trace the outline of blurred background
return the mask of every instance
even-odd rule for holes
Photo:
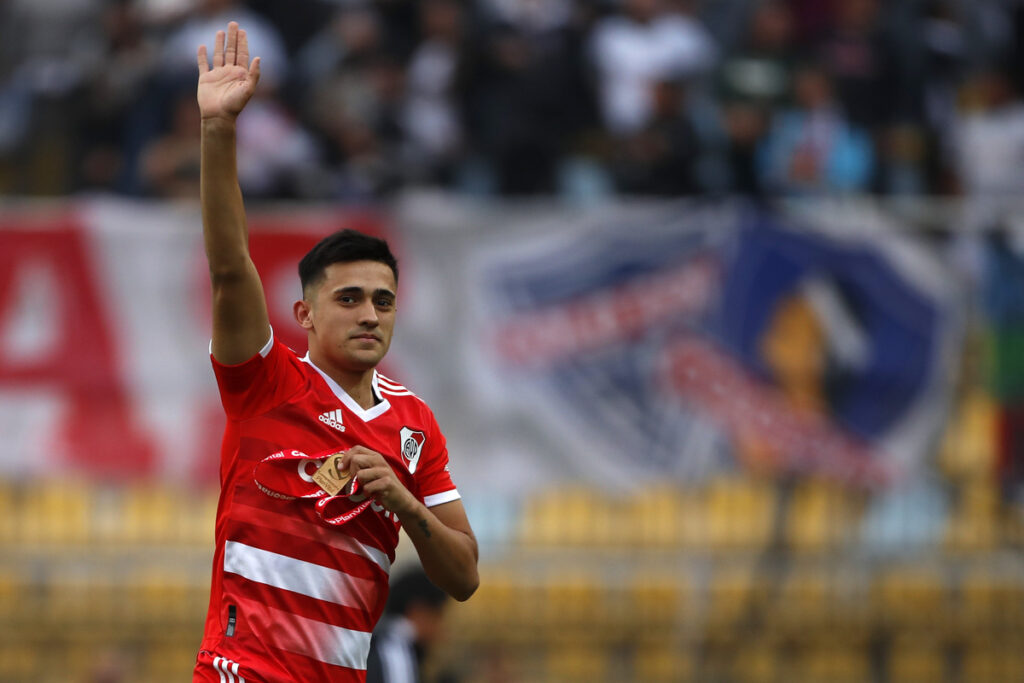
[[[388,237],[402,264],[399,326],[384,371],[429,401],[448,437],[452,469],[481,544],[481,590],[466,604],[450,605],[427,662],[428,680],[471,683],[712,682],[991,682],[1024,681],[1024,205],[1024,4],[1016,0],[187,0],[4,0],[0,2],[0,682],[188,681],[207,608],[222,415],[208,362],[209,296],[198,209],[199,122],[194,100],[196,46],[236,19],[263,60],[263,80],[239,123],[239,173],[276,333],[299,351],[306,342],[290,319],[298,259],[320,236],[346,225]]]

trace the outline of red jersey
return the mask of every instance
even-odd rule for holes
[[[312,454],[360,445],[382,453],[395,470],[404,466],[427,507],[460,498],[450,477],[445,440],[429,407],[410,391],[374,371],[372,382],[377,404],[364,410],[341,387],[312,363],[272,338],[260,353],[240,365],[228,366],[212,361],[227,419],[220,468],[221,489],[216,522],[216,541],[210,603],[195,680],[278,683],[304,681],[364,681],[371,634],[386,602],[389,570],[394,559],[400,525],[397,517],[375,503],[340,526],[331,526],[315,511],[315,500],[277,496],[257,484],[253,471],[267,456],[283,450]],[[300,464],[293,475],[309,481]]]

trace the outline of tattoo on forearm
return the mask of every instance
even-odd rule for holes
[[[425,537],[431,537],[431,534],[428,528],[428,521],[424,519],[419,521],[419,525]]]

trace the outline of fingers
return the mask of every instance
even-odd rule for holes
[[[214,43],[213,66],[215,68],[224,66],[225,62],[224,47],[225,31],[218,31],[216,34]]]
[[[250,76],[254,82],[258,81],[260,74],[260,61],[258,57],[250,62],[248,41],[246,32],[238,27],[237,21],[228,23],[227,31],[217,31],[214,41],[212,67],[241,65],[248,68]],[[197,52],[197,60],[199,68],[201,74],[210,70],[206,45],[201,45]]]
[[[361,470],[379,465],[382,461],[378,462],[374,456],[382,458],[379,454],[359,445],[346,451],[343,457],[341,465],[341,470],[350,472],[354,475],[360,473]]]
[[[209,71],[209,67],[207,49],[205,45],[201,45],[198,49],[197,54],[197,58],[199,73],[203,74]]]
[[[224,60],[225,65],[231,66],[236,64],[238,41],[238,24],[235,22],[230,22],[228,26]]]
[[[260,76],[260,58],[256,56],[253,60],[249,68],[249,74],[251,79],[254,87],[258,83]]]
[[[246,31],[239,28],[237,39],[237,56],[236,60],[239,65],[245,66],[249,65],[249,51]]]

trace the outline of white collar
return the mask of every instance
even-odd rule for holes
[[[372,420],[390,409],[390,402],[383,397],[378,388],[378,376],[377,371],[373,370],[371,385],[374,396],[381,400],[369,409],[363,408],[330,376],[312,362],[308,352],[301,360],[311,366],[324,380],[335,395],[348,409],[365,422]]]

